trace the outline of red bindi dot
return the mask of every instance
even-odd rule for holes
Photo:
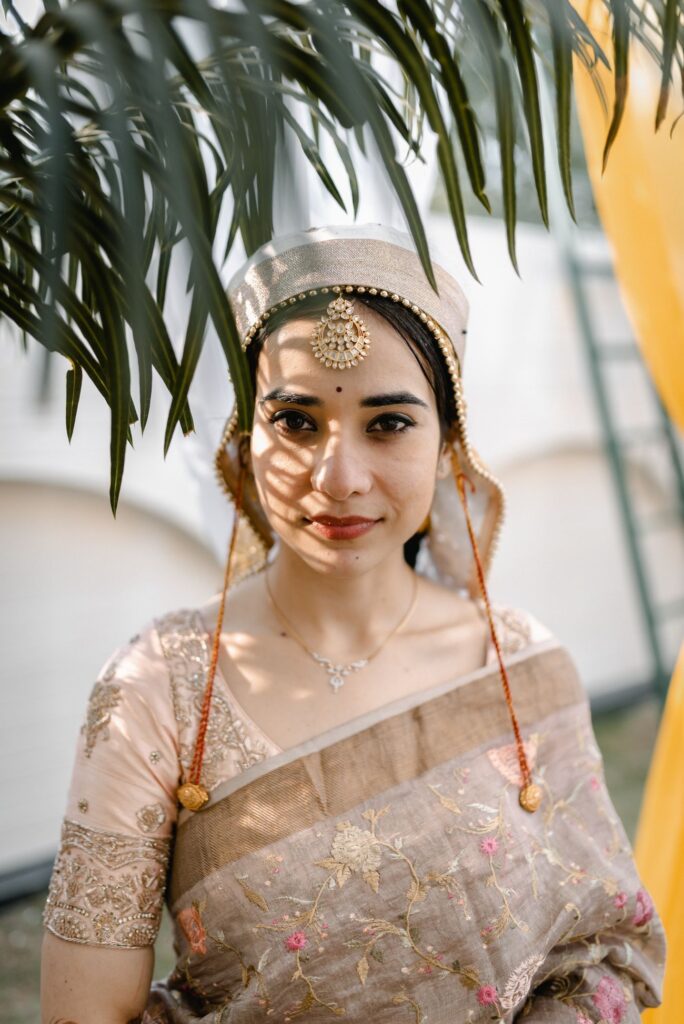
[[[336,389],[337,392],[342,392],[342,390],[343,390],[341,386],[337,386]]]

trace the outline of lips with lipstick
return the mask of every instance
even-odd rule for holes
[[[357,516],[336,517],[323,515],[318,515],[307,521],[316,532],[328,539],[353,539],[370,531],[380,520]]]

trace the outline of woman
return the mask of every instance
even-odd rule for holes
[[[497,1020],[540,1022],[637,1022],[642,1007],[658,1005],[664,954],[662,929],[636,873],[626,837],[607,794],[584,693],[566,651],[527,614],[489,606],[484,579],[502,515],[502,492],[469,446],[461,381],[467,307],[460,288],[444,269],[435,267],[439,295],[428,284],[406,235],[368,225],[319,229],[275,240],[257,251],[231,283],[229,294],[254,376],[256,399],[251,437],[238,436],[236,416],[230,417],[217,456],[221,482],[238,508],[222,594],[198,609],[179,609],[154,620],[111,657],[94,687],[82,733],[46,914],[43,978],[44,1020],[206,1022],[370,1020],[440,1024]],[[177,966],[168,980],[151,983],[154,943],[166,881],[166,900],[174,919]]]

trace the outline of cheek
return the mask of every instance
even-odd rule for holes
[[[251,454],[252,466],[259,497],[264,507],[274,508],[291,498],[310,476],[309,457],[303,449],[287,448],[278,443],[266,428],[255,423],[251,441]]]
[[[383,487],[407,512],[417,505],[423,506],[431,497],[435,486],[437,461],[436,452],[422,443],[415,446],[415,450],[409,451],[407,446],[397,445],[395,452],[386,450],[380,455],[376,467],[376,479]]]

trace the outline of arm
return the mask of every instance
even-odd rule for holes
[[[146,1005],[152,978],[154,959],[153,947],[125,950],[76,944],[57,937],[46,929],[43,939],[41,958],[41,994],[42,1024],[129,1024],[140,1019]]]
[[[42,1024],[128,1024],[141,1018],[149,996],[154,960],[153,946],[160,922],[171,841],[177,810],[175,794],[179,771],[177,737],[166,664],[154,626],[150,626],[113,654],[101,671],[89,698],[86,716],[79,737],[59,849],[43,917],[45,928],[41,968]]]

